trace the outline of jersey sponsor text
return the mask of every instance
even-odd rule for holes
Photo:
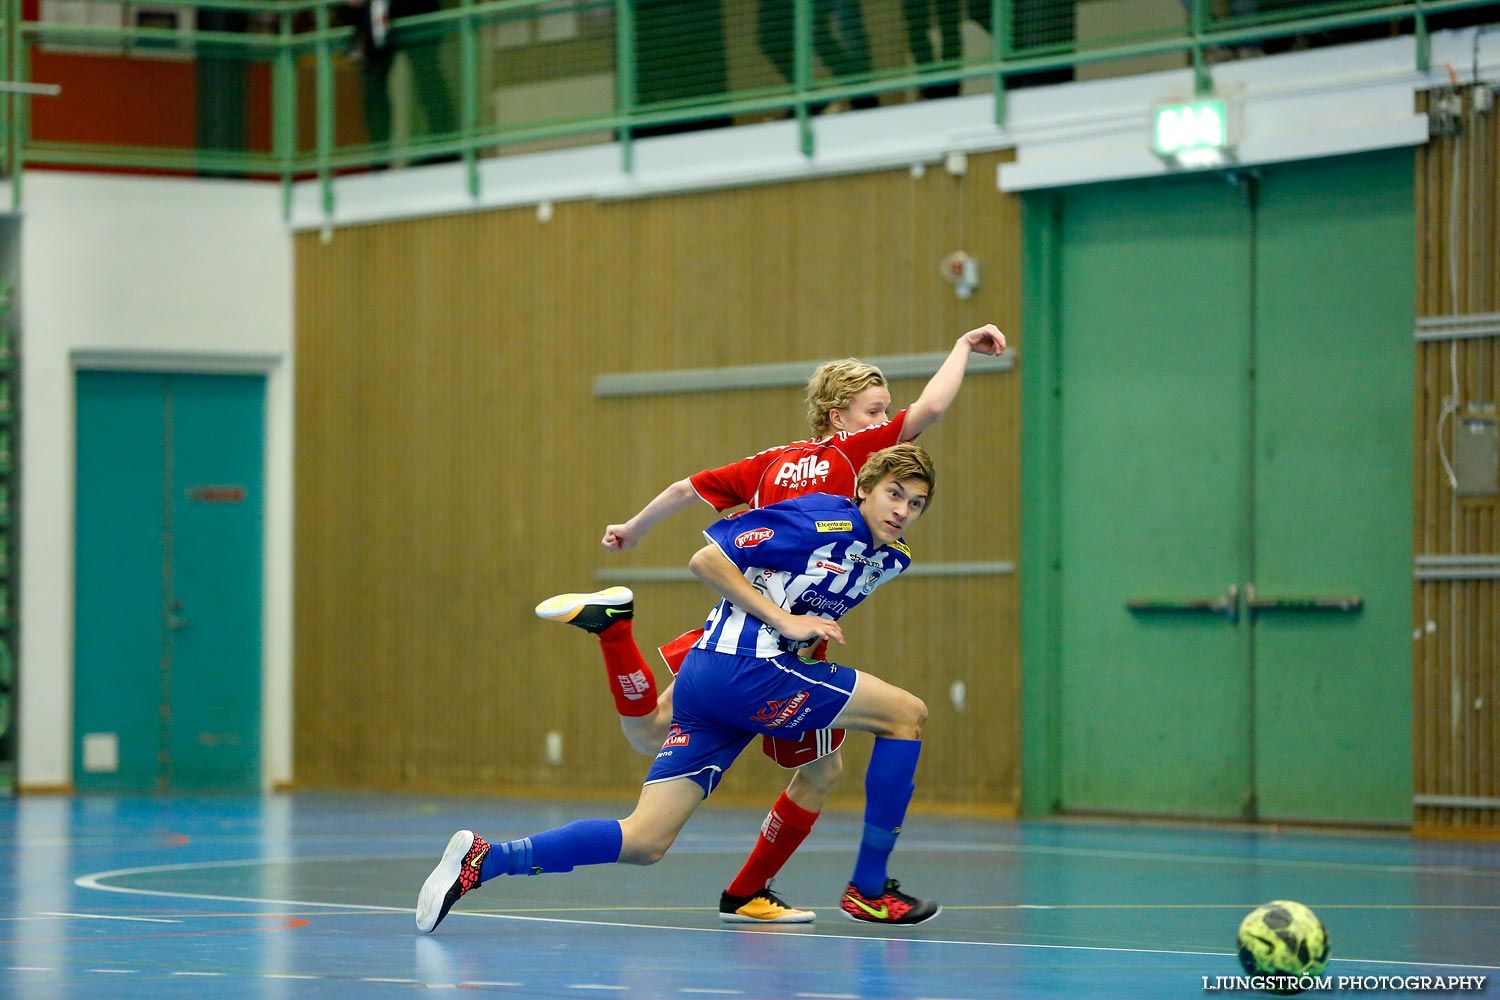
[[[734,545],[738,548],[749,548],[768,540],[774,536],[774,530],[767,528],[756,528],[738,535],[734,540]]]
[[[802,458],[795,462],[785,462],[779,469],[773,481],[773,485],[797,489],[804,483],[823,479],[828,476],[831,466],[829,460],[810,455]]]

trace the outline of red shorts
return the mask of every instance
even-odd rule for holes
[[[762,736],[762,752],[783,768],[793,769],[817,760],[838,750],[845,737],[845,729],[834,729],[809,731],[794,739]],[[695,629],[657,648],[659,653],[675,678],[685,657],[703,635],[703,629]],[[826,660],[826,643],[818,647],[816,659]]]

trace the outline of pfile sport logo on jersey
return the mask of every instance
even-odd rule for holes
[[[762,527],[743,532],[734,539],[734,545],[738,548],[749,548],[768,540],[774,536],[774,529]]]
[[[807,455],[795,462],[785,462],[778,470],[772,485],[787,487],[794,490],[801,489],[804,484],[819,482],[827,478],[830,470],[829,460],[819,458],[814,455]]]

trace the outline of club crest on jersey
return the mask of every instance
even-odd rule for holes
[[[883,573],[881,569],[873,568],[866,572],[862,585],[863,593],[868,596],[879,585],[883,578]]]
[[[771,729],[784,724],[794,716],[809,696],[809,692],[803,691],[787,699],[768,701],[765,706],[751,717]]]
[[[774,529],[762,527],[743,532],[734,539],[734,545],[738,548],[749,548],[768,540],[774,536]]]
[[[816,531],[820,533],[845,532],[849,532],[853,530],[853,522],[850,520],[819,520],[815,522]]]

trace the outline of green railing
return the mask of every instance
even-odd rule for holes
[[[1500,19],[1496,4],[1479,0],[1200,0],[1136,5],[1157,18],[1113,25],[1094,15],[1110,5],[1070,0],[935,0],[931,5],[872,0],[443,0],[443,7],[393,21],[384,55],[353,60],[359,11],[344,0],[152,0],[148,8],[100,2],[53,7],[43,0],[38,20],[23,19],[21,0],[2,0],[1,79],[63,87],[57,97],[15,93],[0,97],[0,148],[19,203],[22,165],[46,164],[279,178],[288,192],[296,179],[320,178],[330,208],[333,177],[343,172],[438,160],[463,161],[470,192],[478,190],[477,158],[554,146],[618,140],[623,170],[633,170],[633,142],[642,136],[777,117],[795,118],[801,151],[813,153],[813,119],[821,112],[968,92],[990,93],[997,124],[1005,121],[1007,92],[1020,86],[1100,72],[1101,63],[1192,66],[1200,93],[1212,91],[1214,65],[1256,47],[1276,48],[1398,33],[1415,35],[1417,68],[1426,69],[1428,30],[1450,23]]]

